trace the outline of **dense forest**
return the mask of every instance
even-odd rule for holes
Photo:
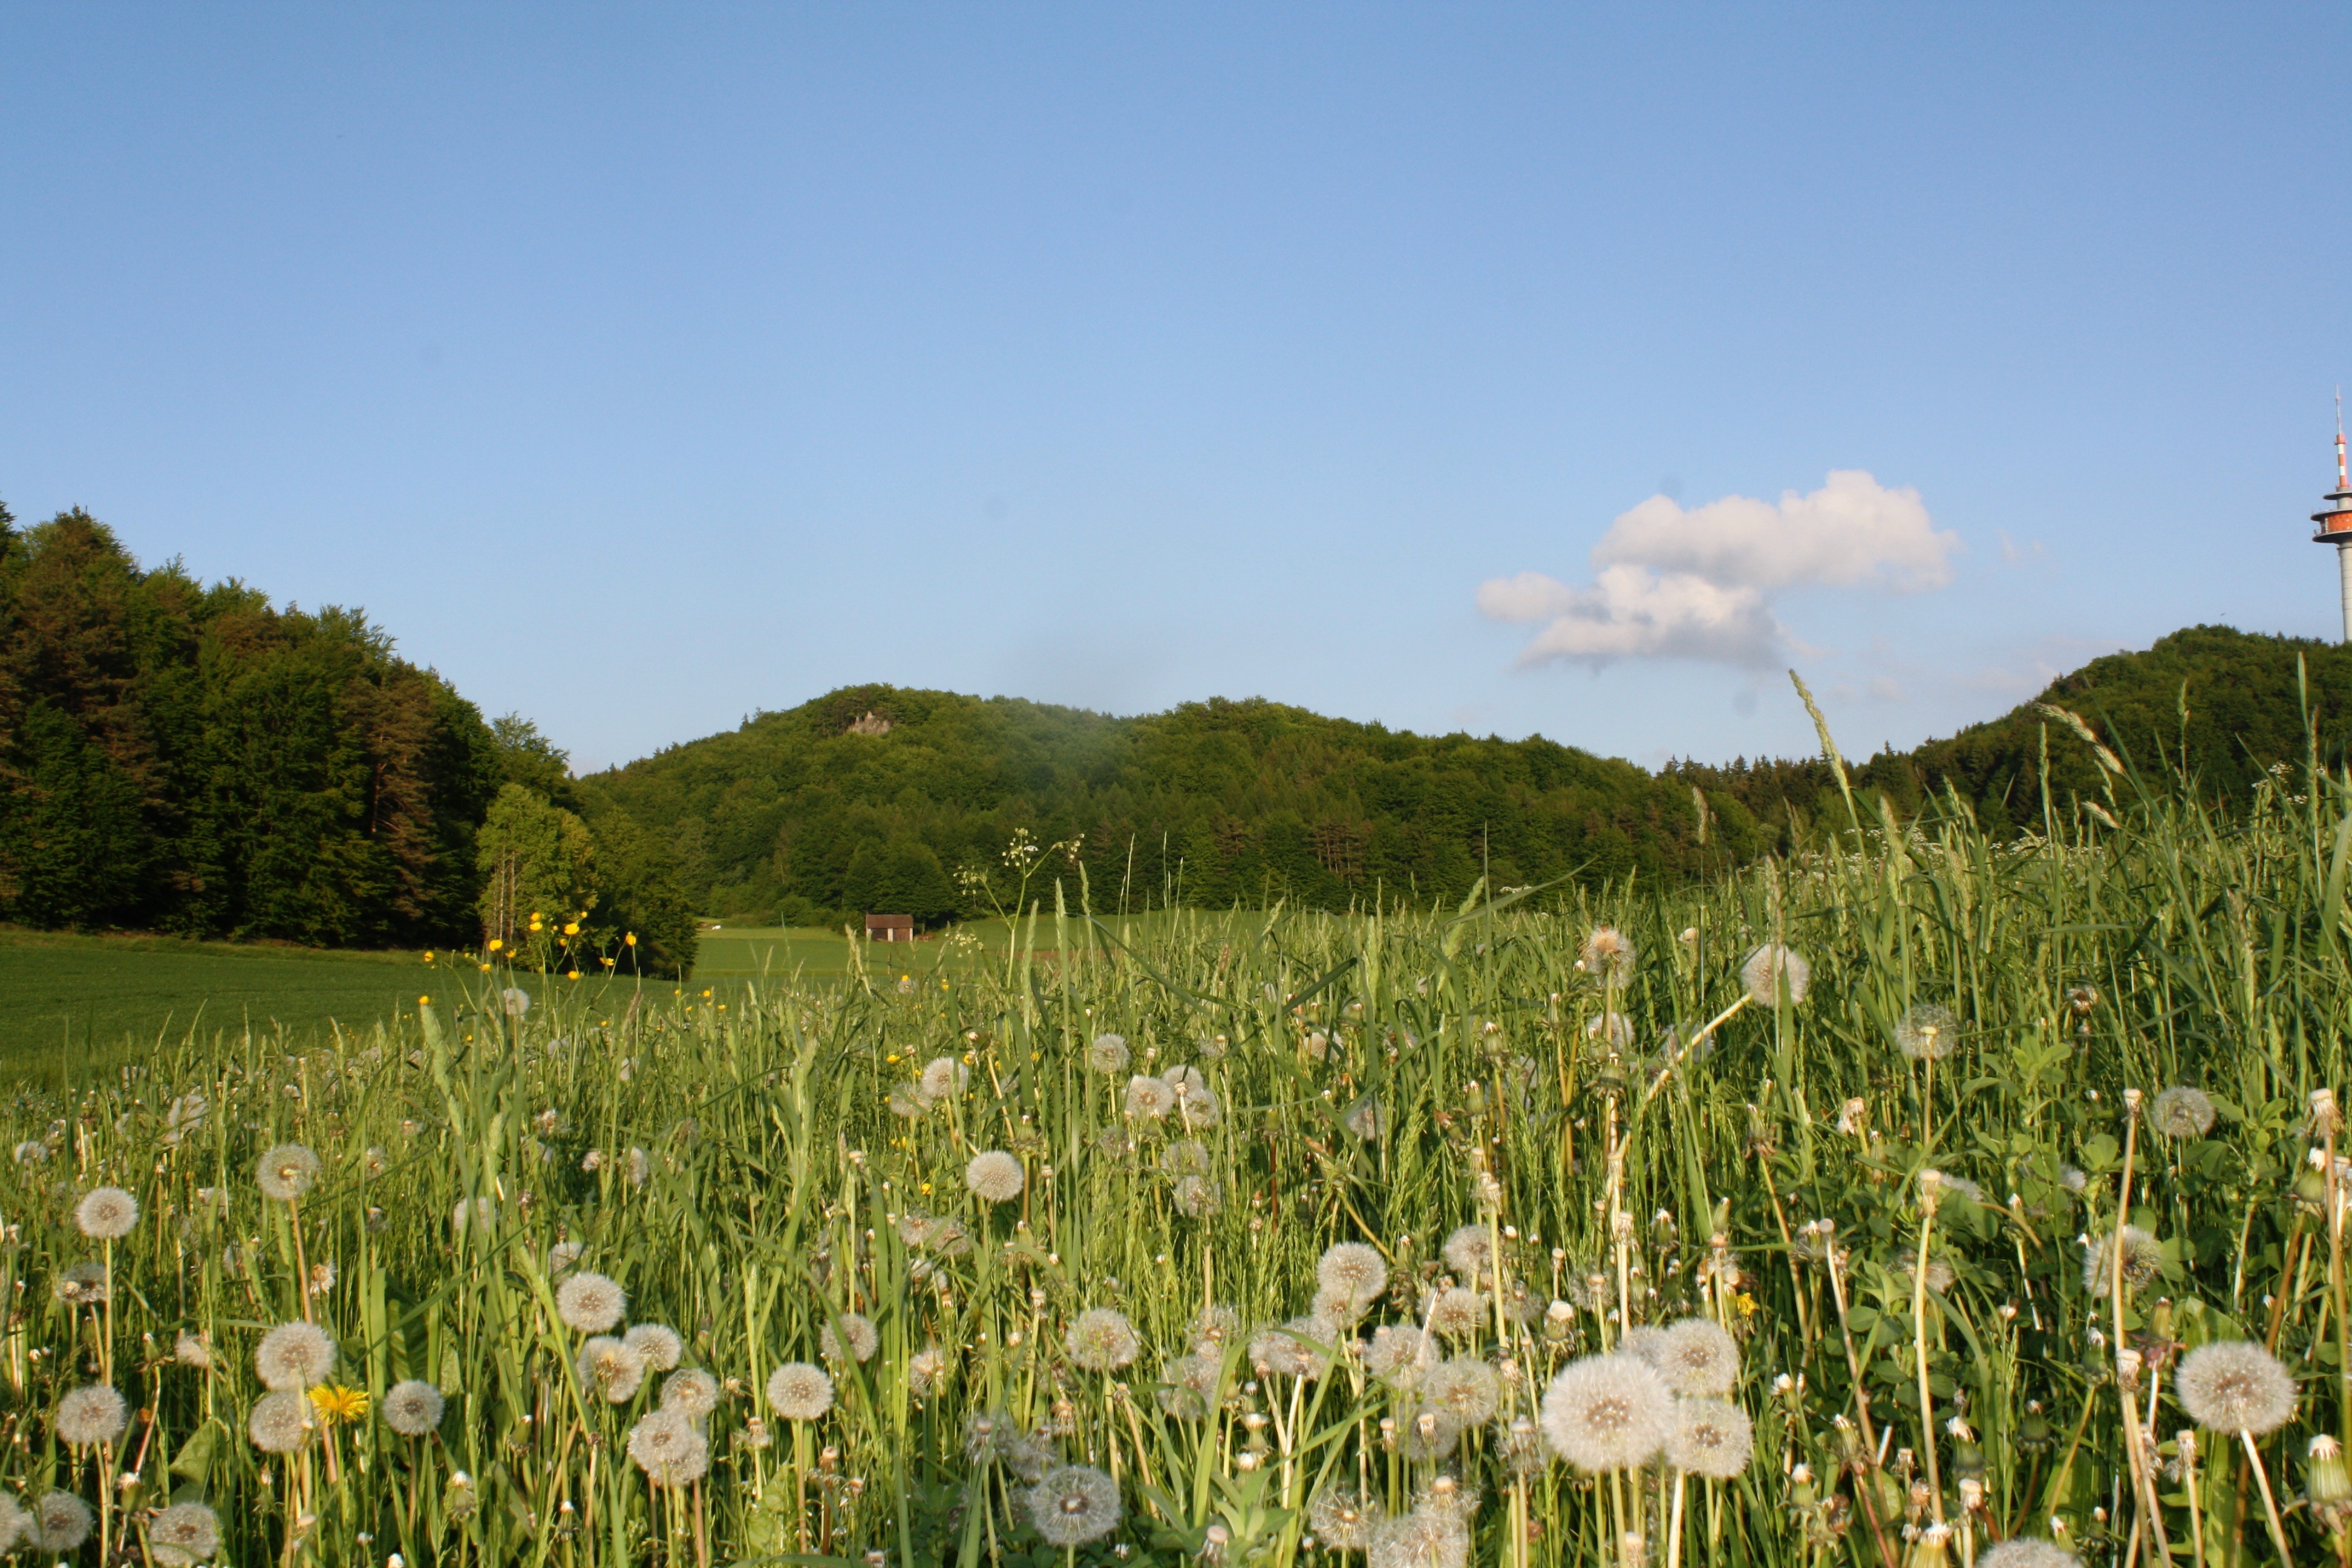
[[[572,810],[562,758],[520,719],[491,723],[437,675],[397,658],[390,637],[353,610],[275,608],[263,592],[236,581],[200,584],[175,562],[143,570],[106,526],[78,509],[22,531],[0,506],[0,920],[40,927],[121,928],[341,946],[471,944],[501,929],[531,956],[552,963],[614,961],[667,972],[692,962],[693,926],[662,841],[626,818],[588,824]],[[493,885],[527,908],[505,928]],[[545,904],[542,933],[530,932],[529,910]],[[559,952],[563,924],[579,928]]]
[[[883,909],[935,923],[1012,897],[1024,868],[1005,852],[1019,833],[1058,858],[1066,881],[1081,868],[1096,908],[1253,902],[1281,897],[1328,908],[1375,900],[1456,900],[1484,874],[1497,887],[1687,875],[1794,847],[1824,823],[1845,820],[1834,777],[1825,761],[1675,764],[1659,774],[1545,741],[1412,736],[1262,701],[1209,701],[1127,720],[1021,701],[871,686],[850,688],[579,783],[580,796],[671,843],[681,878],[706,912],[812,924]],[[2073,710],[2156,788],[2188,784],[2217,804],[2241,800],[2267,766],[2305,753],[2299,659],[2328,756],[2352,741],[2352,649],[2200,626],[2168,637],[2147,652],[2103,658],[2054,683],[2039,700]],[[1963,809],[2001,833],[2042,826],[2045,756],[2052,809],[2070,816],[2077,795],[2104,800],[2101,764],[2070,727],[2031,704],[1954,737],[1855,764],[1853,782],[1868,811],[1881,794],[1903,815]]]
[[[143,569],[102,523],[78,510],[21,531],[0,506],[0,921],[351,945],[469,945],[493,938],[531,963],[576,968],[604,960],[673,974],[693,963],[695,914],[831,925],[866,911],[908,912],[928,926],[1002,907],[1056,877],[1102,909],[1293,901],[1322,907],[1458,900],[1473,888],[1684,878],[1797,846],[1846,818],[1835,775],[1821,759],[1673,764],[1659,773],[1547,741],[1411,735],[1259,700],[1209,700],[1127,720],[1029,702],[877,686],[851,687],[607,773],[575,778],[563,752],[519,716],[489,721],[435,672],[413,666],[356,610],[279,608],[247,584],[198,584],[175,562]],[[2352,649],[2202,626],[2087,665],[2004,717],[1853,766],[1851,783],[1869,813],[1967,812],[1997,834],[2031,830],[2113,790],[2185,787],[2226,806],[2305,750],[2306,704],[2328,761],[2352,745]],[[2129,765],[2118,781],[2056,707],[2065,708]]]

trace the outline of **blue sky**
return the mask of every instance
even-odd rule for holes
[[[2330,395],[2352,369],[2347,115],[2352,10],[2313,6],[1268,7],[6,7],[0,23],[0,496],[26,521],[86,504],[140,552],[304,603],[359,604],[488,710],[530,713],[586,766],[621,761],[859,679],[1018,695],[1126,712],[1253,693],[1402,728],[1543,734],[1641,762],[1811,749],[1781,668],[1803,671],[1850,752],[1946,732],[2029,696],[2050,672],[2197,621],[2334,637],[2335,569],[2304,521],[2332,479]]]

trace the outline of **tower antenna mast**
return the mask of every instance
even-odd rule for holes
[[[2340,595],[2343,618],[2343,641],[2352,645],[2352,474],[2347,474],[2340,385],[2336,394],[2336,452],[2337,470],[2336,490],[2326,496],[2327,506],[2311,519],[2318,527],[2314,542],[2336,546],[2338,553]]]

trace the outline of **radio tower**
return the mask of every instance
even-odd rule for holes
[[[2336,546],[2338,554],[2340,588],[2344,622],[2344,642],[2352,645],[2352,477],[2347,477],[2346,444],[2341,410],[2340,388],[2336,395],[2336,452],[2337,467],[2337,489],[2326,496],[2327,507],[2311,519],[2318,527],[2313,541]]]

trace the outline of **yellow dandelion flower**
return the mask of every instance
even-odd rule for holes
[[[349,1423],[363,1418],[368,1412],[370,1397],[366,1391],[340,1385],[319,1384],[308,1390],[308,1397],[320,1417],[330,1423]]]
[[[493,966],[488,963],[482,963],[479,966],[480,972],[486,973],[490,973]]]
[[[424,961],[429,964],[435,961],[435,952],[431,950],[427,950],[423,953]]]
[[[572,981],[578,981],[581,977],[581,972],[575,969],[567,972],[567,977]]]
[[[886,1064],[896,1065],[901,1060],[901,1057],[896,1053],[892,1053],[886,1056]]]
[[[1743,1317],[1751,1316],[1758,1310],[1758,1303],[1752,1295],[1743,1292],[1735,1292],[1731,1298],[1732,1304]]]
[[[488,944],[488,951],[495,952],[501,951],[503,947],[503,940],[499,938],[491,938]]]
[[[637,938],[635,932],[629,932],[625,935],[625,944],[634,948],[637,943]]]
[[[606,968],[611,968],[614,966],[616,961],[610,956],[600,958],[600,963]]]
[[[563,934],[567,936],[577,936],[580,928],[576,922],[567,922],[563,928]]]
[[[431,999],[429,994],[422,994],[417,998],[419,1006],[429,1005]]]

